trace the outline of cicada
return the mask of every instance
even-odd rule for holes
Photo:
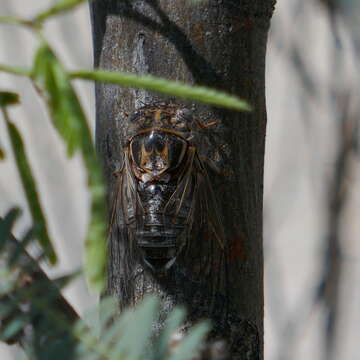
[[[155,272],[166,272],[181,259],[208,266],[212,260],[207,250],[205,255],[203,249],[224,249],[225,237],[211,183],[208,175],[206,162],[199,153],[195,140],[196,128],[215,125],[215,122],[205,125],[194,119],[190,110],[175,104],[156,104],[144,106],[128,117],[128,121],[132,129],[123,149],[123,162],[122,169],[116,173],[116,178],[111,219],[111,230],[113,234],[122,233],[123,241],[122,246],[126,247],[126,259],[128,263],[140,260],[149,269]]]

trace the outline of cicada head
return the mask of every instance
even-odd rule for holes
[[[129,145],[133,171],[138,180],[144,183],[153,182],[168,182],[177,170],[182,165],[188,146],[187,141],[181,137],[172,133],[167,132],[166,129],[155,129],[153,128],[142,132],[132,138]]]

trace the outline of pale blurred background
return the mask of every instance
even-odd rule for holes
[[[360,338],[360,225],[357,221],[360,205],[359,117],[360,109],[359,93],[360,17],[359,1],[354,0],[278,0],[269,39],[267,63],[267,91],[268,123],[265,176],[264,221],[266,313],[265,360],[339,359],[344,360],[360,360],[358,345]],[[49,217],[50,232],[54,236],[61,261],[58,268],[49,270],[51,275],[67,272],[80,267],[82,244],[87,226],[89,200],[80,156],[68,161],[64,148],[46,119],[46,112],[27,80],[0,73],[0,89],[13,90],[21,94],[23,106],[18,106],[11,111],[11,116],[22,132],[40,189],[41,199]],[[88,8],[85,4],[71,14],[49,21],[45,33],[69,68],[88,68],[92,66],[91,35]],[[27,30],[0,24],[0,63],[30,66],[37,42]],[[12,158],[8,155],[7,160],[0,162],[0,215],[4,215],[11,206],[18,205],[24,208],[24,197]],[[28,17],[53,2],[48,0],[27,1],[21,0],[0,0],[0,15]],[[96,302],[96,296],[88,293],[84,281],[79,280],[65,292],[67,297],[80,313]],[[93,127],[94,121],[94,97],[92,85],[76,83],[84,107]],[[18,352],[16,348],[0,344],[0,360],[16,359]],[[24,212],[16,230],[19,236],[30,224],[29,212]],[[8,149],[8,141],[3,122],[0,117],[0,144]]]

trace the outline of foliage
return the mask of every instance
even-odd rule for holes
[[[11,230],[19,214],[19,209],[12,209],[0,222],[0,259],[1,263],[0,274],[0,339],[9,343],[20,342],[32,359],[75,359],[158,360],[187,360],[196,352],[209,329],[208,323],[204,322],[192,328],[182,342],[173,350],[171,344],[173,335],[185,318],[184,310],[177,308],[168,316],[163,329],[157,336],[153,336],[153,324],[158,315],[159,303],[156,297],[148,297],[134,309],[130,309],[119,315],[116,300],[109,298],[102,300],[99,306],[89,312],[84,319],[80,319],[61,295],[61,289],[73,278],[74,274],[51,281],[39,267],[38,263],[27,254],[25,246],[34,240],[33,233],[29,233],[19,242],[11,235]],[[96,323],[88,324],[100,311],[101,317]]]
[[[3,116],[5,120],[10,140],[15,157],[15,161],[18,169],[21,180],[30,209],[31,214],[39,241],[48,256],[51,263],[56,263],[56,255],[50,241],[45,218],[39,201],[37,189],[35,181],[32,175],[31,170],[24,148],[23,142],[19,132],[14,124],[10,120],[5,107],[2,107]],[[16,94],[14,94],[12,98],[16,98]]]
[[[206,87],[196,86],[191,86],[178,82],[169,81],[165,79],[147,75],[139,76],[135,74],[129,74],[118,72],[98,71],[80,71],[71,73],[72,77],[111,83],[127,87],[136,87],[158,92],[163,94],[175,96],[179,98],[190,99],[195,101],[202,102],[213,105],[238,110],[250,110],[250,106],[244,101],[236,97],[210,89]]]

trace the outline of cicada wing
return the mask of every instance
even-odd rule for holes
[[[136,189],[136,181],[131,171],[128,151],[125,150],[124,155],[124,160],[122,169],[116,173],[116,180],[113,192],[110,220],[110,227],[116,226],[125,227],[135,224],[137,217],[142,215],[144,211]]]
[[[137,221],[142,218],[143,213],[144,215],[144,210],[137,191],[137,183],[133,174],[131,170],[131,166],[130,162],[129,153],[127,149],[125,149],[124,154],[124,165],[123,178],[121,184],[122,213],[126,225],[131,227],[135,225]]]
[[[225,239],[224,232],[217,207],[215,196],[205,167],[198,155],[194,147],[189,147],[186,162],[183,167],[183,171],[179,179],[176,189],[172,195],[166,207],[166,214],[172,216],[174,224],[181,222],[186,230],[185,234],[186,240],[185,248],[182,251],[181,261],[186,264],[186,268],[190,269],[195,279],[203,276],[212,274],[212,270],[216,271],[217,263],[221,262],[223,258]]]
[[[168,201],[164,209],[164,215],[171,217],[173,222],[181,221],[184,224],[190,224],[192,220],[191,217],[192,212],[191,206],[193,202],[194,184],[193,170],[193,166],[195,155],[195,148],[190,147],[183,169],[182,173],[179,175],[179,179],[175,190]]]
[[[120,283],[117,286],[124,294],[132,291],[132,287],[128,280],[131,276],[138,259],[138,255],[135,238],[137,222],[135,218],[140,217],[143,210],[136,191],[136,183],[131,171],[128,153],[126,150],[124,156],[123,168],[116,175],[116,179],[112,195],[112,202],[109,226],[109,246],[111,255],[113,259],[112,263],[118,267],[111,270],[115,273],[121,271],[116,277]],[[123,266],[118,266],[120,262]]]
[[[221,217],[212,184],[209,178],[205,165],[196,153],[193,166],[196,179],[195,183],[196,195],[195,209],[194,214],[195,220],[193,223],[190,236],[194,234],[196,238],[192,237],[191,243],[192,249],[188,252],[196,255],[196,259],[191,260],[198,265],[195,270],[199,275],[199,281],[204,282],[210,287],[209,294],[212,294],[209,300],[212,304],[215,300],[223,291],[226,286],[227,278],[226,271],[227,267],[226,246],[226,239]],[[194,251],[194,247],[198,248],[198,252]]]
[[[198,188],[199,196],[198,194],[199,201],[202,207],[202,212],[201,212],[206,219],[202,218],[207,224],[209,231],[214,237],[217,241],[221,249],[225,249],[225,232],[222,223],[220,212],[219,212],[215,194],[207,172],[206,168],[200,158],[196,155],[195,161],[195,166],[198,170]]]

